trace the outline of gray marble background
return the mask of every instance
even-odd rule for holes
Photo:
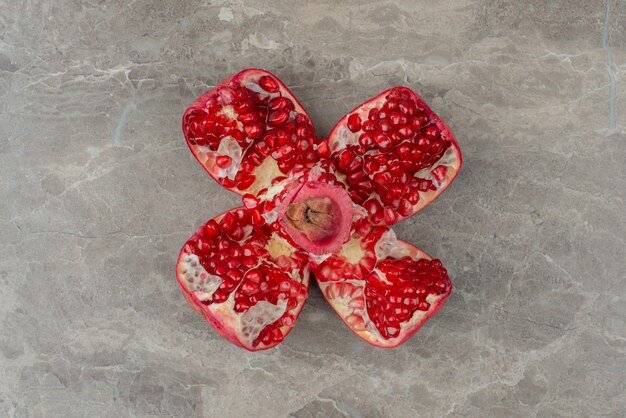
[[[625,389],[626,313],[626,1],[545,0],[367,1],[87,1],[0,0],[0,417],[520,417],[623,417],[626,413]],[[297,325],[282,346],[265,352],[249,353],[225,343],[185,303],[173,276],[179,248],[200,223],[238,204],[238,198],[217,186],[195,161],[184,142],[180,128],[181,113],[196,96],[229,75],[251,65],[271,69],[288,84],[309,111],[321,136],[348,110],[388,86],[405,84],[423,95],[456,132],[466,163],[454,185],[423,212],[395,227],[398,235],[445,261],[456,289],[446,306],[413,339],[394,351],[372,348],[351,333],[333,313],[315,286]]]

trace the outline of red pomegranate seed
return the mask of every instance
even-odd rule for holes
[[[376,123],[370,120],[367,120],[362,123],[362,130],[365,132],[374,132],[376,129]]]
[[[428,150],[431,144],[431,139],[427,136],[425,135],[421,135],[417,137],[417,141],[416,144],[417,146],[420,151],[424,151]]]
[[[254,112],[247,112],[249,113],[244,113],[240,114],[237,118],[237,120],[244,124],[248,124],[253,122],[257,120],[257,114]]]
[[[396,112],[392,112],[389,116],[389,120],[391,124],[395,126],[400,125],[405,125],[407,121],[406,116],[399,112],[395,111]]]
[[[361,128],[361,120],[358,114],[354,113],[349,116],[347,121],[347,125],[349,129],[353,132],[358,132]]]
[[[280,126],[284,124],[287,120],[289,117],[289,111],[285,109],[281,109],[270,113],[268,120],[268,123],[273,126]]]
[[[411,116],[415,114],[417,110],[416,106],[414,102],[410,100],[404,100],[400,102],[399,106],[399,110],[403,113]]]
[[[403,139],[407,139],[411,138],[414,134],[414,133],[413,129],[409,126],[405,125],[400,127],[397,130],[399,137]]]
[[[384,152],[389,151],[393,148],[393,144],[389,137],[383,133],[378,133],[374,136],[374,140],[378,149],[379,149]]]
[[[262,134],[264,130],[263,125],[259,122],[252,122],[248,124],[244,124],[244,130],[246,134],[248,137],[253,139],[258,137]]]
[[[317,153],[320,158],[328,158],[330,155],[330,150],[327,141],[323,141],[318,144],[317,149]]]
[[[413,212],[413,206],[409,200],[407,199],[402,199],[398,207],[398,213],[403,216],[410,216]]]
[[[276,110],[285,108],[288,104],[288,102],[290,103],[289,99],[286,98],[281,96],[282,97],[277,97],[270,99],[268,103],[268,107],[272,110]]]
[[[235,177],[235,180],[237,184],[237,186],[240,190],[244,190],[251,186],[257,178],[248,171],[242,170],[237,173]]]
[[[232,158],[230,156],[224,155],[220,155],[216,157],[216,165],[221,168],[225,168],[229,166],[232,162]]]
[[[378,223],[383,220],[384,215],[383,214],[383,209],[379,202],[374,199],[370,199],[364,203],[363,207],[367,210],[373,223]]]
[[[275,93],[279,91],[279,86],[277,82],[270,76],[262,76],[259,80],[259,86],[264,90],[271,93]]]
[[[378,130],[381,132],[386,133],[390,131],[391,129],[391,125],[388,119],[379,119],[378,124]]]

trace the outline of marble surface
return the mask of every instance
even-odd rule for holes
[[[0,0],[0,417],[562,417],[624,417],[625,413],[626,349],[626,1],[578,0],[338,1],[86,1]],[[267,67],[293,88],[323,136],[346,111],[390,85],[406,84],[424,96],[455,132],[465,156],[465,165],[454,185],[426,210],[395,228],[398,235],[445,261],[456,289],[445,307],[411,340],[396,350],[373,349],[351,333],[332,312],[315,286],[294,331],[279,348],[251,354],[224,342],[186,305],[173,277],[178,248],[200,223],[239,203],[236,196],[222,190],[206,175],[185,146],[180,127],[181,113],[196,96],[232,73],[249,66]]]

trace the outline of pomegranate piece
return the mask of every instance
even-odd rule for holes
[[[311,262],[311,269],[325,298],[350,329],[372,345],[388,348],[397,346],[413,335],[443,304],[451,293],[452,286],[447,273],[439,260],[435,260],[413,245],[396,239],[392,230],[382,226],[362,225],[370,223],[363,219],[350,240],[339,252],[319,263]],[[364,229],[368,232],[362,236],[358,231]]]
[[[339,121],[326,141],[317,138],[309,116],[284,84],[270,72],[251,68],[232,76],[198,98],[183,115],[183,131],[190,150],[210,175],[226,188],[242,195],[243,207],[233,209],[207,222],[185,243],[178,258],[177,280],[189,304],[229,341],[250,351],[268,349],[280,343],[293,327],[307,296],[310,270],[327,300],[352,331],[374,346],[391,348],[407,340],[442,306],[453,288],[443,264],[412,245],[398,240],[388,226],[405,219],[432,202],[455,178],[462,164],[461,152],[449,129],[418,95],[406,87],[393,87],[353,110]]]
[[[335,172],[343,178],[348,191],[367,196],[373,202],[368,205],[372,210],[370,220],[377,224],[390,225],[416,213],[430,203],[449,186],[457,175],[463,161],[458,145],[448,127],[428,106],[424,101],[411,90],[405,87],[395,87],[380,94],[356,108],[340,120],[330,133],[328,141],[332,153],[329,158],[335,162]],[[347,165],[343,162],[363,157],[363,166]],[[383,216],[388,209],[394,216]]]
[[[286,86],[271,73],[258,69],[247,69],[223,81],[213,89],[206,92],[192,103],[183,115],[182,127],[185,138],[192,153],[209,174],[224,187],[239,194],[256,193],[270,183],[272,179],[286,174],[296,167],[310,167],[317,160],[314,147],[318,142],[309,116]]]
[[[189,304],[208,321],[219,334],[234,344],[252,351],[270,348],[280,343],[291,330],[307,296],[309,280],[308,257],[303,251],[293,247],[285,240],[269,230],[266,225],[252,225],[253,211],[243,207],[231,210],[201,226],[182,248],[177,265],[177,280]]]

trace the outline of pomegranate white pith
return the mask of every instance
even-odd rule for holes
[[[307,297],[310,269],[328,302],[352,331],[372,345],[389,348],[397,346],[411,336],[441,307],[453,288],[442,264],[409,243],[398,240],[388,226],[412,215],[434,200],[457,177],[462,161],[460,150],[447,126],[413,91],[404,87],[391,88],[353,110],[336,124],[327,140],[317,139],[310,118],[286,86],[269,72],[250,68],[232,76],[198,98],[183,115],[183,132],[193,154],[212,177],[229,190],[242,194],[243,205],[207,222],[183,245],[177,265],[177,279],[188,302],[228,341],[252,351],[270,348],[281,342],[293,326]]]

